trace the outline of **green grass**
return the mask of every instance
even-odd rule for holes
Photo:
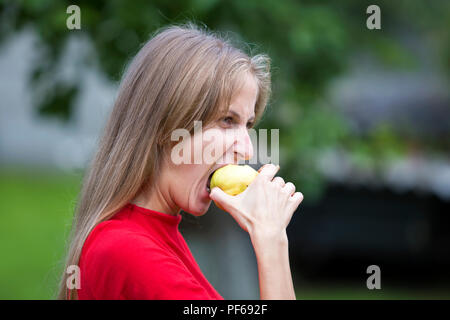
[[[79,188],[80,176],[64,174],[48,170],[40,171],[0,168],[0,246],[1,250],[0,275],[0,299],[50,299],[54,298],[62,264],[65,239],[69,229],[73,212],[73,208]]]

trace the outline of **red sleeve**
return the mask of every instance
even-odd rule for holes
[[[86,272],[90,272],[86,280],[90,292],[98,299],[120,299],[183,300],[213,299],[206,290],[193,276],[178,257],[174,255],[147,236],[117,229],[115,232],[108,232],[109,236],[96,241],[96,247],[91,250],[87,259]]]

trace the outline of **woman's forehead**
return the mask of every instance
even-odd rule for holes
[[[228,112],[233,112],[238,114],[242,116],[244,115],[248,118],[255,117],[255,106],[257,98],[258,90],[258,86],[257,88],[256,82],[253,77],[248,77],[243,83],[238,92],[232,97],[230,106],[229,107]]]

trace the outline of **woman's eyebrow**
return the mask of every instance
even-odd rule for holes
[[[239,121],[241,117],[240,116],[238,113],[232,110],[229,110],[229,113],[233,114]],[[252,121],[256,118],[255,117],[253,114],[252,117],[250,117],[248,121]]]

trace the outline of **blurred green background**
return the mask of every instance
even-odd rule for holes
[[[2,100],[0,104],[0,246],[2,253],[0,268],[0,299],[50,299],[54,297],[64,251],[64,247],[84,169],[113,101],[118,82],[127,63],[156,29],[169,24],[191,21],[230,37],[250,53],[266,52],[272,59],[273,95],[266,113],[258,128],[280,128],[280,175],[289,178],[306,197],[289,230],[292,265],[298,298],[350,299],[449,298],[449,256],[450,146],[449,77],[450,46],[449,42],[450,6],[449,1],[229,1],[207,0],[175,1],[2,1],[0,5],[0,56]],[[220,277],[221,260],[210,262],[216,239],[211,235],[217,226],[213,220],[218,211],[213,207],[210,215],[199,221],[186,219],[185,232],[202,269],[210,280],[226,298],[257,298],[255,267],[248,246],[242,248],[249,289],[245,294],[237,288],[242,281],[231,271],[225,284]],[[367,261],[383,261],[389,280],[380,291],[369,291],[365,286],[366,274],[333,274],[333,263],[347,270],[360,270]],[[66,8],[74,3],[81,8],[81,30],[68,30]],[[366,8],[373,3],[381,8],[381,30],[368,30]],[[222,216],[231,235],[239,234],[230,219]],[[369,240],[354,231],[378,229]],[[379,206],[386,218],[363,208]],[[212,243],[209,249],[202,244],[201,233]],[[393,259],[396,247],[405,259]],[[400,234],[399,238],[382,238],[391,233]],[[353,246],[366,240],[373,245]],[[326,206],[337,200],[334,211]],[[347,235],[351,244],[346,244],[341,234]],[[418,266],[409,273],[403,271],[412,266]],[[337,258],[329,252],[341,252]],[[238,245],[230,240],[227,245]]]

